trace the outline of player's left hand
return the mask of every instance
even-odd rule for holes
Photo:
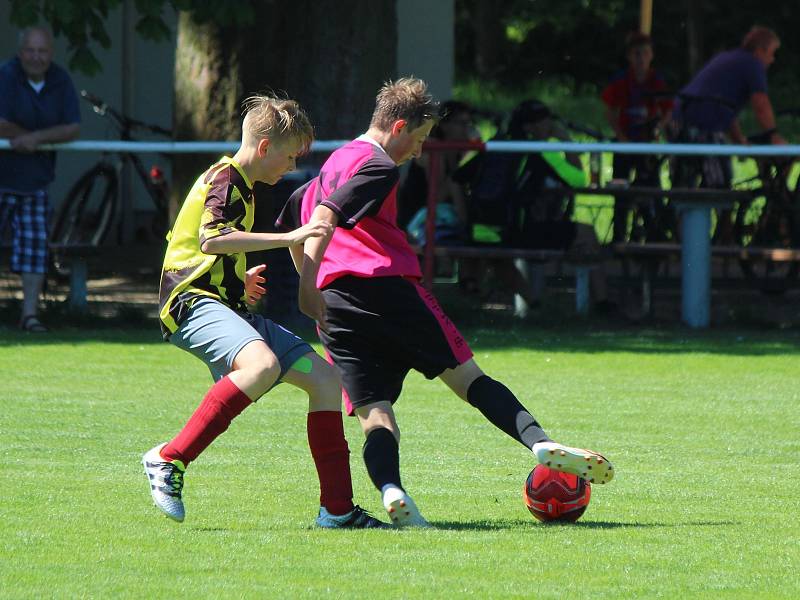
[[[266,278],[260,274],[266,269],[266,264],[260,264],[247,270],[245,274],[245,294],[247,304],[254,305],[266,293],[266,289],[259,284],[265,283]]]
[[[330,235],[333,231],[333,226],[329,222],[322,220],[316,220],[308,223],[286,234],[291,244],[303,244],[307,239],[321,237]]]

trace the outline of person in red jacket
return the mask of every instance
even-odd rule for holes
[[[671,117],[672,101],[666,94],[667,87],[664,78],[650,66],[654,56],[651,37],[638,31],[629,35],[626,41],[626,53],[628,67],[615,73],[600,95],[606,107],[606,117],[615,134],[617,140],[621,142],[653,142]],[[634,180],[637,186],[660,187],[658,163],[649,155],[633,155],[615,154],[613,165],[613,179]],[[615,199],[613,241],[622,241],[626,238],[628,214],[631,207],[627,201]]]

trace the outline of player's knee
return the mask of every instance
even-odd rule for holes
[[[246,368],[260,392],[262,394],[271,388],[280,376],[280,366],[277,360],[271,360],[267,359],[265,362],[249,366]]]
[[[365,437],[369,437],[370,433],[374,430],[379,429],[386,429],[391,432],[399,443],[400,439],[400,429],[392,413],[382,410],[376,409],[372,406],[356,408],[356,415],[359,419],[360,424]]]

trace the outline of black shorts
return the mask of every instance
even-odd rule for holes
[[[430,379],[469,360],[473,355],[467,343],[440,307],[434,296],[414,280],[398,277],[360,278],[346,275],[334,281],[322,291],[327,309],[328,332],[320,331],[320,337],[328,355],[342,377],[345,404],[348,414],[352,415],[354,408],[381,401],[395,402],[399,396],[404,379],[412,368]]]

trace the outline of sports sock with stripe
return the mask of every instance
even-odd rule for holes
[[[486,375],[481,375],[470,386],[467,393],[469,403],[480,411],[490,422],[510,436],[530,449],[535,443],[550,440],[533,416],[525,408],[505,385]]]
[[[201,403],[178,435],[161,450],[161,457],[167,460],[180,460],[186,466],[195,459],[220,435],[227,430],[232,420],[253,402],[226,376],[214,384],[209,390]]]

